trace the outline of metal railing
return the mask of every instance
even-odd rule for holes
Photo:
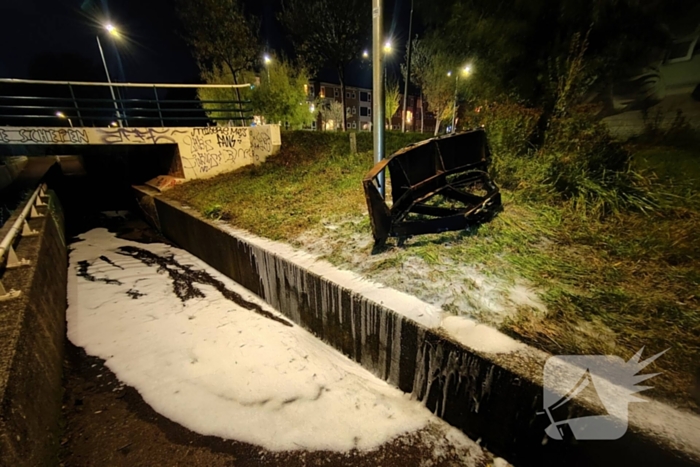
[[[0,124],[42,126],[78,125],[82,127],[89,126],[200,126],[219,120],[233,120],[245,125],[253,119],[249,100],[240,100],[236,97],[236,89],[250,88],[249,84],[232,85],[224,84],[205,84],[199,85],[152,83],[116,83],[33,80],[0,78]],[[187,96],[188,90],[207,89],[231,89],[231,99],[202,100],[193,95]],[[117,98],[113,99],[108,89],[115,90]],[[126,99],[127,91],[136,95]],[[158,92],[171,94],[160,96]]]
[[[32,264],[29,260],[19,258],[16,253],[14,247],[17,238],[37,235],[37,231],[31,229],[28,223],[28,220],[45,216],[37,211],[37,207],[47,205],[44,201],[46,185],[42,182],[34,191],[26,203],[24,208],[3,239],[0,243],[0,274],[4,272],[2,269],[11,269]],[[0,301],[16,298],[21,295],[21,291],[12,289],[7,291],[2,282],[2,274],[0,277]]]

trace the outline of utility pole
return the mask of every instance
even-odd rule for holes
[[[408,36],[407,57],[406,73],[404,91],[403,101],[402,122],[402,132],[406,132],[407,103],[407,99],[408,95],[411,69],[411,63],[412,29],[412,23],[414,7],[414,2],[411,0],[411,5]]]
[[[373,35],[373,47],[372,51],[373,67],[372,71],[373,79],[373,140],[374,162],[377,163],[384,159],[385,155],[385,129],[384,125],[385,104],[384,85],[382,77],[384,69],[383,62],[384,56],[382,44],[383,32],[383,7],[382,0],[372,0]],[[383,198],[385,194],[385,175],[383,171],[377,177],[380,193]]]

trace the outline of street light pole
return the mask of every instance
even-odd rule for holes
[[[106,74],[107,80],[110,85],[109,87],[113,101],[113,103],[116,113],[118,125],[120,127],[122,127],[121,117],[114,91],[106,62],[105,57],[99,36],[96,36],[97,43]]]
[[[407,55],[406,75],[405,80],[403,101],[402,118],[402,132],[406,132],[407,106],[407,99],[408,95],[410,78],[411,66],[411,52],[412,30],[412,24],[414,7],[413,6],[413,0],[411,0],[411,6],[409,24]]]
[[[383,33],[383,0],[372,0],[373,36],[373,46],[372,50],[373,66],[372,72],[373,78],[373,130],[374,128],[373,140],[374,162],[377,163],[383,160],[385,156],[385,133],[384,124],[385,104],[384,85],[382,77],[384,69],[384,57],[382,45]],[[385,195],[385,175],[383,170],[377,177],[379,192],[383,198]]]
[[[455,124],[456,125],[457,100],[458,94],[458,85],[460,72],[464,74],[466,78],[471,72],[471,65],[466,65],[464,68],[456,73],[455,89],[453,106],[452,125],[451,134],[456,132]],[[452,71],[448,72],[448,76],[451,76]]]
[[[453,105],[453,111],[452,120],[451,133],[455,133],[456,114],[457,108],[457,95],[458,89],[459,73],[456,73],[455,89]]]
[[[271,58],[268,54],[264,55],[264,65],[266,69],[268,78],[268,84],[270,84],[270,72],[269,67],[271,62]]]

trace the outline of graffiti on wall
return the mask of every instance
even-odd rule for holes
[[[185,167],[191,169],[196,173],[206,174],[222,166],[231,166],[242,165],[253,161],[250,145],[249,129],[244,127],[209,127],[205,128],[193,128],[190,135],[185,137],[183,141],[184,146],[189,149],[189,154],[185,151],[180,152]]]
[[[54,129],[32,128],[4,128],[0,130],[0,142],[10,144],[90,144],[88,133],[85,129]]]
[[[0,144],[77,145],[136,145],[169,144],[177,145],[179,157],[177,166],[182,170],[176,172],[188,179],[210,176],[235,169],[244,165],[262,162],[280,145],[279,136],[272,138],[270,127],[217,127],[198,128],[32,128],[0,127]]]
[[[102,144],[177,144],[178,135],[185,135],[189,133],[186,129],[166,128],[161,129],[155,128],[110,128],[108,129],[99,129]]]

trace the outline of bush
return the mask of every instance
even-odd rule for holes
[[[544,145],[540,148],[533,148],[528,142],[530,136],[535,129],[539,116],[538,112],[515,105],[493,105],[486,111],[483,121],[489,136],[493,155],[493,174],[497,183],[526,199],[567,204],[580,215],[599,217],[631,209],[645,211],[655,210],[657,206],[652,191],[651,181],[643,175],[631,169],[631,154],[620,144],[614,141],[605,126],[596,120],[586,108],[551,121],[548,128]]]

